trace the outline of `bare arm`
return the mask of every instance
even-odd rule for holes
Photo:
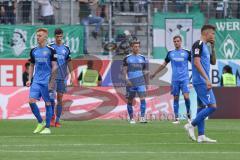
[[[31,84],[32,76],[33,78],[34,64],[32,63],[31,62],[29,67],[29,71],[28,82],[27,80],[26,85],[28,88]]]
[[[128,69],[128,67],[126,66],[124,66],[123,69],[124,78],[127,83],[128,86],[131,86],[132,85],[131,81],[130,81],[127,73]]]
[[[71,82],[73,85],[76,78],[75,75],[73,68],[73,65],[71,60],[69,61],[68,62],[68,67],[71,77]]]
[[[49,84],[49,90],[53,90],[54,88],[55,81],[57,74],[57,62],[56,61],[52,61],[52,71]]]
[[[211,46],[212,53],[210,59],[210,63],[213,65],[217,64],[216,63],[216,55],[215,50],[214,43],[212,43]]]
[[[209,79],[208,78],[202,67],[200,60],[200,57],[195,57],[194,60],[194,64],[196,68],[202,77],[206,80],[207,88],[210,89],[212,88],[212,86]]]
[[[146,70],[142,73],[144,73],[144,77],[146,85],[149,85],[149,71]]]
[[[124,79],[127,80],[128,78],[127,70],[128,70],[127,66],[125,66],[124,65],[123,70]]]
[[[160,65],[158,69],[149,77],[152,79],[157,75],[155,74],[157,74],[165,68],[167,64],[165,61],[164,63]]]

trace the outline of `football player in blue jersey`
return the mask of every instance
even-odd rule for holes
[[[197,110],[197,115],[195,119],[190,123],[184,126],[187,131],[189,136],[192,140],[196,141],[196,138],[194,132],[194,127],[198,126],[198,135],[197,142],[201,143],[204,142],[210,142],[214,143],[218,141],[209,138],[205,136],[205,118],[212,114],[216,109],[217,107],[215,97],[212,89],[212,85],[210,81],[210,64],[215,65],[216,63],[216,59],[214,47],[215,39],[215,27],[211,25],[204,25],[201,29],[201,38],[193,44],[192,49],[192,71],[193,85],[195,90],[197,94],[197,99],[199,108]],[[209,42],[210,46],[209,48],[208,44]]]
[[[64,44],[63,41],[63,31],[61,28],[57,28],[54,33],[55,35],[55,43],[51,44],[50,46],[56,50],[57,61],[58,69],[55,85],[55,89],[57,93],[57,101],[56,116],[56,120],[55,117],[54,111],[55,101],[55,93],[50,93],[51,101],[53,109],[53,115],[51,121],[51,126],[60,127],[61,127],[60,121],[60,117],[62,112],[62,107],[63,96],[66,91],[66,82],[68,77],[68,73],[70,72],[71,76],[71,84],[73,84],[75,79],[75,75],[73,69],[73,67],[71,59],[71,53],[69,47]]]
[[[41,28],[36,31],[38,46],[32,49],[30,53],[30,61],[31,63],[29,69],[29,75],[28,80],[26,83],[27,86],[30,87],[29,104],[33,113],[37,119],[38,123],[37,128],[32,133],[49,134],[51,133],[50,129],[50,122],[52,114],[52,110],[49,93],[49,90],[53,90],[55,80],[57,72],[56,55],[56,54],[55,50],[51,47],[46,45],[46,41],[48,36],[48,30],[43,28]],[[42,118],[39,109],[36,103],[37,100],[40,100],[41,96],[44,101],[46,106],[46,125]],[[34,71],[34,76],[33,74]]]
[[[140,122],[143,123],[147,123],[145,116],[146,107],[146,103],[145,99],[146,95],[146,86],[147,78],[146,74],[147,66],[147,62],[146,58],[142,55],[140,53],[140,41],[135,39],[131,43],[132,53],[131,53],[124,58],[123,63],[123,70],[125,79],[127,84],[126,89],[127,94],[126,97],[128,101],[127,104],[127,109],[129,116],[131,125],[136,123],[133,116],[133,106],[132,108],[133,100],[137,93],[140,98],[140,109],[141,113]]]
[[[173,37],[173,41],[175,48],[175,50],[169,51],[166,57],[164,62],[159,67],[150,77],[152,80],[156,75],[156,74],[163,70],[169,62],[171,62],[172,72],[171,89],[171,93],[174,97],[173,107],[174,109],[175,119],[174,124],[178,124],[180,123],[179,118],[179,98],[180,90],[181,90],[185,100],[187,115],[188,120],[190,121],[191,117],[190,113],[190,109],[189,88],[189,80],[188,61],[191,61],[191,55],[190,51],[183,49],[182,50],[181,43],[182,45],[182,40],[181,36],[178,35]]]

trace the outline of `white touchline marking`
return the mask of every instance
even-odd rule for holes
[[[166,142],[160,143],[162,142],[157,143],[157,142],[155,143],[126,143],[120,144],[122,143],[112,144],[106,144],[98,143],[100,144],[88,143],[89,144],[85,143],[67,144],[0,144],[0,147],[38,147],[55,146],[59,147],[74,146],[125,146],[142,145],[199,145],[199,143],[195,142],[188,143],[180,142],[172,142],[164,143]],[[200,144],[207,145],[240,145],[240,143],[202,143]]]
[[[150,134],[152,133],[140,134],[142,133],[137,134],[133,133],[134,134],[128,133],[124,133],[120,134],[116,133],[112,134],[95,134],[91,135],[77,134],[59,134],[53,135],[55,134],[47,135],[30,135],[26,136],[18,135],[20,136],[14,135],[10,136],[6,135],[0,135],[0,139],[3,138],[29,138],[33,137],[33,138],[37,137],[35,138],[48,137],[93,137],[97,136],[95,137],[113,136],[115,137],[116,136],[147,136],[145,135],[150,136],[167,135],[183,135],[187,134],[184,132],[178,133],[174,132],[176,133],[170,132],[161,132],[163,133]],[[224,133],[222,133],[211,133],[213,134],[220,135]],[[230,134],[232,133],[227,133]],[[240,133],[236,133],[239,134],[240,134]],[[225,132],[224,134],[226,134]]]
[[[165,151],[161,152],[143,151],[131,151],[133,152],[127,151],[121,151],[117,152],[115,151],[111,152],[105,151],[76,151],[78,150],[72,151],[68,151],[60,150],[62,151],[52,150],[53,151],[45,150],[0,150],[0,152],[17,153],[54,153],[58,152],[59,153],[71,153],[88,154],[240,154],[240,152],[219,152],[221,151],[205,152],[171,152]]]

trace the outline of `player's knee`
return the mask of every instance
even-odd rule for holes
[[[140,97],[140,101],[144,101],[145,99],[145,97]]]
[[[57,106],[62,106],[63,102],[62,104],[62,101],[57,101]]]
[[[146,103],[146,102],[145,98],[140,98],[140,102],[142,103]]]
[[[132,106],[132,102],[128,102],[127,104],[128,106]]]
[[[57,101],[60,102],[58,101],[62,101],[62,97],[57,97]]]
[[[186,99],[184,100],[189,99],[189,95],[188,94],[184,94],[184,99]]]
[[[179,100],[179,96],[174,96],[174,101],[178,101]]]
[[[51,106],[51,102],[45,102],[46,107],[47,106]]]
[[[217,107],[217,105],[215,104],[210,104],[209,107],[212,107],[216,109]]]
[[[128,104],[132,104],[133,103],[133,99],[128,99]]]
[[[29,104],[36,103],[36,100],[32,98],[29,99]]]
[[[63,94],[61,93],[57,93],[57,99],[62,99],[63,98]]]
[[[58,98],[57,101],[57,105],[58,105],[62,106],[62,102],[63,104],[62,99],[63,98]]]

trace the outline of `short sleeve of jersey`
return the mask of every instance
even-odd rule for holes
[[[148,66],[148,60],[144,57],[143,56],[144,61],[143,68],[143,70],[147,70]]]
[[[170,52],[168,52],[165,58],[165,62],[168,63],[170,62],[170,57],[169,59]]]
[[[128,66],[127,61],[128,56],[127,58],[126,56],[123,60],[123,66]]]
[[[185,50],[188,54],[188,61],[191,62],[191,52],[189,50]]]
[[[70,50],[68,46],[66,46],[67,50],[68,50],[68,54],[66,58],[66,60],[71,60],[71,54]]]
[[[33,64],[35,63],[35,59],[33,53],[34,49],[35,48],[31,49],[30,53],[30,57],[29,61]]]
[[[51,50],[51,54],[50,59],[52,61],[56,61],[57,59],[57,57],[56,50],[51,47],[48,48]]]
[[[202,52],[203,42],[202,41],[198,41],[194,43],[192,49],[193,58],[196,57],[201,57]]]

